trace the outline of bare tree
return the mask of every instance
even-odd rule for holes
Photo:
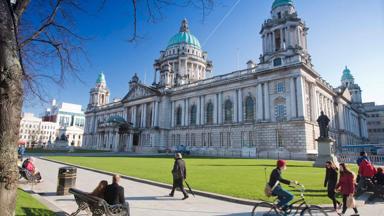
[[[68,73],[76,77],[79,69],[79,59],[85,57],[82,44],[87,39],[76,34],[73,29],[75,22],[73,13],[80,12],[86,12],[90,4],[94,4],[94,1],[68,0],[0,0],[0,216],[14,215],[18,176],[16,147],[19,135],[19,128],[23,99],[26,94],[32,94],[44,101],[44,92],[43,83],[51,83],[62,85]],[[187,0],[183,1],[171,0],[128,0],[127,4],[132,6],[133,14],[132,35],[128,41],[136,41],[138,37],[137,20],[140,16],[138,12],[146,11],[142,16],[146,17],[148,22],[156,22],[163,18],[163,9],[170,5],[184,7],[192,6],[202,11],[202,20],[213,7],[213,0]],[[101,8],[109,1],[100,0]]]

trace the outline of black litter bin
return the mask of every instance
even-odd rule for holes
[[[67,166],[68,167],[63,167],[59,168],[58,175],[58,182],[56,195],[67,195],[69,194],[68,190],[72,187],[75,187],[76,177],[77,170],[75,167]]]

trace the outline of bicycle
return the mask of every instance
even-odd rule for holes
[[[328,214],[319,206],[313,205],[309,205],[306,201],[304,195],[305,189],[304,185],[300,184],[296,184],[296,186],[300,186],[299,191],[300,189],[300,196],[301,198],[296,201],[295,201],[289,205],[287,210],[285,211],[282,210],[277,207],[277,204],[278,198],[275,198],[275,199],[272,203],[268,202],[263,202],[257,203],[254,207],[252,211],[252,216],[292,216],[297,215],[300,211],[300,216],[328,216]],[[296,207],[293,205],[298,204]],[[298,187],[290,186],[296,188]]]

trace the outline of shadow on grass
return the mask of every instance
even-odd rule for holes
[[[322,189],[318,190],[310,189],[306,189],[305,191],[305,195],[307,193],[324,193],[326,196],[327,190],[323,189],[325,190]],[[296,189],[291,191],[297,192],[300,192],[300,190]]]
[[[51,216],[55,215],[55,213],[51,211],[46,209],[34,208],[30,208],[22,207],[23,214],[16,214],[19,215],[36,216]]]
[[[276,165],[268,164],[197,164],[192,166],[204,166],[221,167],[276,167]],[[307,168],[311,167],[313,166],[305,165],[288,165],[288,167],[292,167]]]

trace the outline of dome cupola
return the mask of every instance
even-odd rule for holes
[[[190,33],[189,28],[188,21],[185,19],[184,19],[181,24],[180,31],[172,37],[171,38],[168,43],[167,48],[171,47],[172,46],[181,44],[185,43],[186,44],[191,45],[196,48],[201,49],[201,46],[199,41],[195,36]]]
[[[292,6],[294,5],[292,0],[275,0],[272,5],[272,10],[276,8],[281,6],[285,6],[289,5]]]

